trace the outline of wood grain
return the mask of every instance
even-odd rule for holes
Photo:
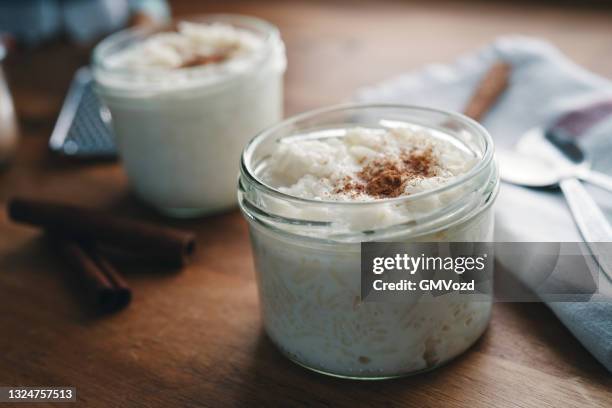
[[[393,381],[366,383],[333,379],[309,372],[283,358],[262,332],[246,225],[237,211],[195,221],[170,221],[162,218],[130,196],[127,181],[119,165],[112,163],[72,163],[53,158],[45,146],[73,71],[88,60],[88,51],[57,43],[16,55],[7,63],[23,137],[14,164],[0,175],[0,203],[17,193],[113,210],[119,214],[186,227],[197,231],[199,249],[194,263],[179,273],[163,273],[157,270],[136,270],[127,275],[135,296],[128,310],[105,318],[96,318],[80,310],[72,289],[62,277],[66,267],[44,244],[38,231],[10,223],[2,211],[0,220],[0,385],[75,385],[80,406],[104,407],[231,406],[348,406],[473,407],[498,406],[519,407],[612,406],[611,376],[572,336],[545,306],[534,304],[495,304],[490,330],[470,351],[441,369],[422,375]],[[612,77],[611,12],[541,6],[477,2],[277,2],[273,1],[197,2],[184,1],[173,3],[176,14],[219,11],[259,15],[279,26],[288,47],[289,67],[286,84],[286,105],[288,114],[348,99],[355,87],[384,79],[431,62],[447,61],[506,32],[518,32],[546,37],[577,61],[605,76]]]

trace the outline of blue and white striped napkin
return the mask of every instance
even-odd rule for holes
[[[416,72],[405,74],[378,85],[359,89],[354,98],[360,102],[380,102],[418,105],[450,110],[461,110],[475,88],[479,80],[494,62],[501,59],[513,65],[510,87],[484,119],[483,124],[492,135],[498,148],[511,148],[524,132],[535,126],[545,126],[563,114],[589,101],[612,98],[612,82],[594,74],[575,64],[548,43],[535,39],[518,36],[501,37],[486,48],[460,58],[450,65],[432,64]],[[496,240],[503,242],[578,242],[582,240],[563,197],[560,192],[547,192],[532,190],[503,183],[496,206]],[[609,301],[571,302],[549,302],[548,306],[579,340],[608,370],[612,371],[612,296]],[[612,175],[612,116],[601,121],[578,139],[596,169]],[[587,187],[608,218],[612,221],[612,195],[593,187]],[[526,281],[521,268],[504,265],[521,280]]]

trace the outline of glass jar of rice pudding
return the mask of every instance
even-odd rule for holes
[[[360,297],[360,242],[487,242],[493,239],[493,205],[498,191],[499,179],[493,155],[492,140],[484,128],[464,115],[416,107],[383,105],[353,105],[329,108],[298,115],[262,132],[243,151],[238,196],[240,208],[249,223],[264,328],[271,339],[291,360],[315,371],[347,378],[378,379],[409,375],[441,365],[468,349],[487,328],[492,304],[491,295],[476,300],[454,292],[435,297],[426,294],[401,302],[364,302]]]
[[[195,216],[235,206],[236,165],[244,146],[253,135],[282,119],[283,91],[283,76],[286,65],[285,49],[277,29],[266,22],[252,17],[233,15],[203,15],[175,22],[171,26],[129,29],[113,35],[102,41],[94,50],[93,69],[96,91],[110,113],[120,156],[133,189],[143,199],[165,213],[175,216]]]

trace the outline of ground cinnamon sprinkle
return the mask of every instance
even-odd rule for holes
[[[180,68],[186,68],[205,65],[215,63],[219,63],[224,61],[227,57],[226,55],[214,54],[216,55],[202,56],[196,56],[190,59],[185,61],[181,64]]]
[[[365,165],[357,175],[357,180],[347,176],[335,192],[348,194],[354,197],[365,192],[372,197],[381,198],[391,198],[399,196],[403,193],[406,183],[417,178],[431,177],[435,175],[435,169],[437,162],[431,148],[421,150],[410,150],[402,151],[399,157],[375,160]]]
[[[375,162],[368,165],[357,175],[366,183],[365,188],[368,195],[376,197],[397,197],[402,193],[402,189],[405,179],[404,174],[397,165],[392,162],[387,160],[380,162]]]
[[[363,183],[354,181],[350,176],[343,177],[343,179],[339,187],[336,188],[334,192],[338,194],[342,193],[349,195],[353,198],[365,192],[366,187]]]
[[[434,174],[434,166],[437,164],[431,148],[419,151],[415,150],[408,152],[404,151],[400,156],[405,168],[413,177],[417,176],[422,177],[432,177]]]
[[[186,60],[181,64],[179,68],[187,68],[206,65],[211,64],[219,63],[223,62],[229,58],[232,53],[236,50],[236,46],[231,46],[221,50],[214,54],[208,55],[197,55],[197,54]]]

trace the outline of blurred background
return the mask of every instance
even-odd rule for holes
[[[288,49],[289,66],[287,75],[286,114],[341,101],[349,97],[357,86],[376,82],[431,62],[446,62],[463,53],[489,42],[498,35],[516,33],[541,37],[550,41],[578,63],[599,74],[612,77],[612,2],[556,1],[250,1],[128,0],[1,0],[0,5],[0,29],[9,48],[9,55],[4,64],[9,80],[22,130],[33,136],[49,136],[74,71],[89,62],[91,48],[99,38],[138,19],[165,20],[170,14],[177,16],[199,13],[224,12],[251,14],[268,20],[279,27]]]

